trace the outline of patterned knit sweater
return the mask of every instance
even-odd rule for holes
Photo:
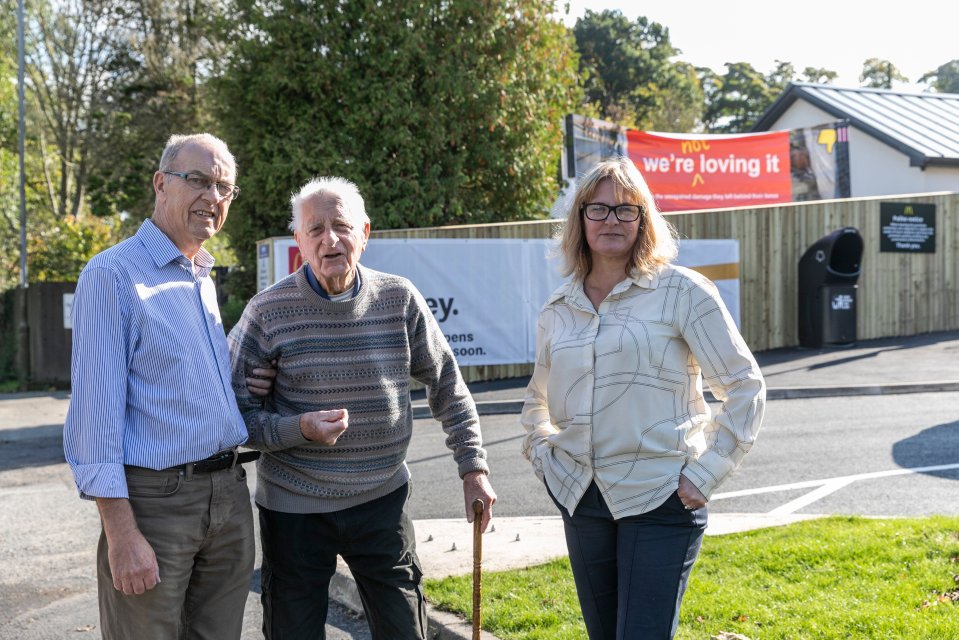
[[[441,422],[461,477],[472,471],[489,472],[476,409],[450,349],[423,297],[407,279],[360,267],[361,287],[352,300],[332,303],[312,290],[303,268],[253,297],[228,337],[233,365],[232,385],[249,431],[247,446],[263,451],[257,467],[256,503],[272,510],[291,513],[326,513],[340,510],[382,497],[409,481],[410,473],[405,461],[413,424],[409,387],[411,377],[429,386],[428,399],[434,418]],[[298,426],[302,412],[347,408],[348,428],[332,447],[305,440]],[[276,358],[278,371],[272,394],[264,401],[248,394],[244,379],[253,367],[267,367]]]

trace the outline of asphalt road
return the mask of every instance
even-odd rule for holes
[[[0,640],[99,640],[95,569],[95,549],[100,532],[95,504],[78,499],[69,469],[63,459],[61,425],[43,423],[54,418],[41,417],[38,425],[12,429],[0,428]],[[327,626],[327,640],[370,640],[366,619],[332,603]],[[245,612],[243,640],[260,639],[261,610],[257,574],[253,578]],[[257,549],[258,566],[261,554]]]
[[[714,512],[763,513],[786,507],[794,513],[917,516],[941,513],[959,515],[959,502],[954,499],[959,472],[959,393],[925,393],[882,396],[869,396],[769,401],[764,425],[758,439],[742,466],[720,488],[709,508]],[[492,469],[491,479],[499,497],[493,516],[557,515],[555,509],[520,453],[523,430],[517,415],[482,417],[482,427]],[[459,517],[462,512],[461,488],[439,424],[426,419],[417,421],[408,459],[414,478],[412,508],[415,519]],[[913,473],[905,470],[935,465],[957,465],[952,469]],[[788,485],[768,492],[726,497],[729,493],[762,490]],[[804,497],[811,502],[798,507],[793,501]],[[865,474],[899,474],[876,477],[854,477]],[[814,501],[813,490],[823,495]]]
[[[959,503],[953,498],[959,476],[959,393],[931,393],[925,394],[770,401],[762,433],[741,468],[724,484],[709,506],[713,512],[775,512],[916,516],[938,513],[959,515]],[[21,640],[73,638],[91,640],[98,638],[95,590],[94,553],[99,526],[94,505],[78,499],[62,455],[59,409],[54,408],[22,427],[0,429],[0,639]],[[499,500],[493,517],[555,515],[555,509],[519,452],[523,431],[517,415],[483,417],[482,423]],[[415,482],[411,507],[415,519],[463,517],[462,489],[440,425],[432,420],[417,420],[408,458]],[[370,638],[364,620],[337,608],[331,617],[327,637],[333,640]],[[259,596],[252,589],[247,607],[244,640],[259,638]],[[916,468],[951,465],[951,468],[915,472]]]

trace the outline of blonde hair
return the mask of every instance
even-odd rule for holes
[[[618,202],[642,204],[645,208],[639,220],[639,230],[636,242],[626,266],[626,275],[651,274],[675,259],[678,249],[675,230],[658,210],[648,185],[632,161],[622,156],[598,163],[577,181],[576,190],[566,203],[566,220],[557,237],[559,246],[558,250],[564,261],[563,275],[571,275],[580,280],[584,279],[592,269],[592,256],[584,233],[582,205],[592,200],[602,180],[611,180]]]

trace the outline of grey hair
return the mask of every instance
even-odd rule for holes
[[[179,152],[185,147],[191,144],[204,144],[210,146],[219,146],[232,166],[235,174],[236,170],[236,162],[226,143],[219,138],[208,133],[200,133],[185,135],[175,134],[170,136],[162,153],[159,165],[159,171],[163,171],[170,170],[173,166]]]
[[[328,195],[340,201],[360,225],[369,224],[370,220],[366,212],[364,201],[356,184],[342,177],[329,176],[327,177],[315,177],[305,184],[299,191],[292,194],[290,201],[292,213],[289,225],[289,230],[297,232],[302,212],[302,205],[306,200],[319,195]]]

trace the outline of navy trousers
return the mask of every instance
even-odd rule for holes
[[[590,640],[670,640],[676,632],[680,607],[690,572],[699,552],[707,521],[707,508],[687,511],[675,491],[661,506],[647,513],[614,520],[598,488],[592,482],[571,516],[563,506],[556,503],[562,515],[571,566],[585,624]]]

